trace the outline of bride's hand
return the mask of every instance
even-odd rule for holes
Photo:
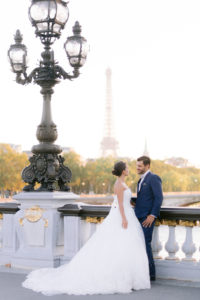
[[[128,221],[125,219],[123,219],[122,222],[122,227],[125,229],[127,229],[128,225]]]

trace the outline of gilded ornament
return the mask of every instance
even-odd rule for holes
[[[175,226],[179,223],[175,220],[163,220],[165,219],[161,220],[161,224],[163,225],[174,226]]]
[[[86,217],[85,221],[86,219],[86,222],[91,223],[97,223],[95,224],[99,223],[102,223],[104,219],[104,217]]]
[[[179,223],[180,226],[191,227],[192,227],[196,226],[197,222],[198,221],[184,221],[180,220]]]
[[[30,222],[37,222],[41,219],[44,209],[43,209],[38,206],[34,206],[25,210],[25,218]]]
[[[44,218],[43,219],[45,222],[44,227],[48,227],[48,219]]]
[[[19,223],[21,226],[25,225],[23,223],[24,218],[20,218],[19,221]]]
[[[4,214],[0,213],[0,219],[3,219],[3,215]]]
[[[161,220],[156,219],[155,224],[155,226],[160,226],[161,224]]]
[[[178,226],[176,225],[188,227],[200,226],[200,222],[198,221],[191,221],[175,220],[167,220],[163,219],[160,221],[158,220],[157,219],[155,225],[157,226],[162,225],[173,226]],[[158,221],[158,225],[157,225],[157,221]]]

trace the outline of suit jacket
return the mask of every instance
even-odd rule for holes
[[[153,173],[149,172],[145,177],[141,185],[140,191],[139,192],[137,187],[137,197],[135,207],[135,213],[138,218],[141,218],[146,217],[151,214],[155,216],[156,217],[158,217],[160,213],[160,209],[163,199],[162,186],[162,182],[160,177]]]

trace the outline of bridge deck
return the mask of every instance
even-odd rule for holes
[[[28,300],[42,300],[46,299],[53,300],[70,300],[74,299],[81,300],[123,300],[170,300],[168,299],[185,300],[191,299],[194,300],[200,300],[200,287],[196,287],[190,283],[191,284],[187,283],[187,287],[185,282],[181,284],[175,281],[170,282],[166,280],[158,280],[152,284],[151,290],[147,290],[135,291],[129,294],[121,295],[117,294],[113,295],[100,295],[84,296],[80,296],[58,295],[49,297],[45,296],[40,293],[36,293],[30,290],[21,287],[21,283],[25,278],[26,274],[22,272],[20,273],[16,273],[11,270],[0,268],[0,300]]]

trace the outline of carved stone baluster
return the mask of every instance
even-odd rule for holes
[[[3,213],[0,218],[2,228],[0,229],[2,230],[1,235],[1,241],[2,245],[1,246],[0,265],[6,265],[11,263],[11,258],[14,254],[16,250],[17,246],[16,236],[15,233],[14,218],[14,214],[10,213]]]
[[[80,218],[75,216],[66,216],[68,217],[64,217],[64,254],[63,261],[66,262],[71,260],[73,256],[77,253],[80,247]]]
[[[96,231],[97,227],[104,219],[103,217],[87,217],[86,220],[86,222],[89,222],[91,226],[90,232],[90,236],[92,236],[95,231]]]
[[[83,219],[81,219],[80,234],[80,247],[82,247],[87,241],[90,237],[91,229],[91,224],[87,222]]]
[[[168,257],[167,255],[166,259],[171,260],[179,260],[177,256],[176,257],[176,253],[179,249],[179,246],[177,242],[176,243],[175,230],[177,224],[175,220],[165,220],[161,223],[164,225],[168,225],[169,227],[169,235],[168,240],[165,245],[165,248],[168,253]]]
[[[90,231],[90,237],[95,233],[97,225],[97,223],[90,223],[91,226]]]
[[[159,253],[162,249],[162,245],[159,239],[159,225],[161,224],[159,220],[156,220],[156,221],[153,233],[152,242],[152,247],[153,255],[154,259],[159,259],[163,258],[159,255]]]
[[[186,235],[185,240],[182,246],[182,251],[184,252],[185,256],[186,257],[182,259],[185,261],[195,261],[196,259],[192,257],[195,251],[196,251],[196,247],[194,243],[193,242],[193,227],[195,226],[195,222],[193,221],[181,221],[181,225],[185,226],[186,230]]]
[[[82,247],[93,234],[96,231],[98,224],[102,222],[104,218],[100,217],[86,217],[86,219],[81,221],[82,223],[81,228],[81,239],[80,246]]]

